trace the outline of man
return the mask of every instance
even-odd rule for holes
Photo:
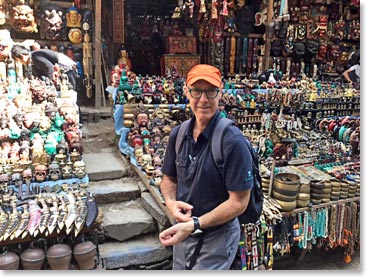
[[[222,86],[220,70],[210,65],[202,64],[193,67],[188,73],[184,89],[194,115],[187,132],[184,136],[179,152],[176,157],[175,144],[178,133],[178,126],[172,130],[168,143],[162,168],[163,177],[160,186],[167,207],[174,217],[176,224],[160,233],[160,241],[165,246],[173,245],[173,270],[195,269],[213,270],[218,269],[229,270],[236,255],[240,238],[240,228],[237,216],[244,212],[247,207],[250,197],[250,190],[253,186],[252,165],[251,154],[246,146],[248,142],[237,127],[231,125],[224,134],[223,143],[223,175],[220,174],[211,155],[210,141],[214,128],[221,116],[218,107]],[[202,247],[195,247],[201,243]],[[195,251],[199,255],[193,255]]]
[[[18,61],[24,65],[32,64],[32,74],[37,77],[41,78],[43,76],[53,80],[53,76],[55,64],[58,64],[59,68],[65,72],[74,90],[76,90],[76,63],[71,59],[64,54],[47,49],[39,49],[32,51],[28,50],[25,46],[21,45],[14,45],[11,52],[14,60]]]
[[[348,68],[343,72],[343,76],[348,83],[352,83],[359,82],[360,80],[360,52],[359,48],[356,52],[352,52],[352,53],[349,57],[347,64]]]
[[[355,83],[360,81],[360,64],[358,60],[358,63],[352,66],[343,72],[343,75],[347,82],[350,83]]]

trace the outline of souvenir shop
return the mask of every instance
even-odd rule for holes
[[[198,62],[216,65],[222,71],[224,87],[219,106],[222,116],[232,119],[250,141],[258,153],[261,164],[260,170],[265,201],[260,222],[243,226],[239,252],[242,270],[276,269],[276,260],[300,251],[300,258],[314,249],[321,248],[332,250],[343,248],[344,262],[348,264],[359,249],[360,239],[360,100],[359,83],[346,83],[341,74],[349,67],[354,53],[359,49],[360,29],[359,1],[329,0],[271,0],[267,1],[201,0],[158,1],[156,6],[150,0],[140,3],[124,0],[125,27],[123,40],[114,44],[115,34],[112,26],[107,25],[105,54],[112,57],[109,90],[113,105],[115,130],[120,136],[119,149],[128,159],[169,219],[173,222],[164,205],[159,189],[162,174],[160,170],[170,130],[191,116],[189,104],[183,90],[186,72]]]
[[[79,127],[79,115],[77,93],[72,87],[66,73],[55,68],[53,79],[41,79],[34,76],[30,67],[22,65],[11,57],[11,48],[18,43],[30,49],[36,45],[66,54],[77,62],[78,71],[85,81],[80,83],[88,94],[88,81],[90,77],[91,64],[92,10],[87,1],[21,1],[0,0],[0,116],[1,120],[0,155],[0,270],[31,270],[50,269],[54,270],[73,269],[95,269],[99,263],[98,246],[94,231],[102,222],[102,215],[88,189],[88,176],[83,158],[82,134]]]

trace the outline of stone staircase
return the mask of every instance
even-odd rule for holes
[[[156,203],[151,195],[139,177],[127,161],[121,156],[117,147],[103,148],[99,153],[83,153],[83,159],[86,164],[86,168],[89,178],[89,190],[93,195],[98,205],[103,210],[102,238],[99,244],[100,255],[103,260],[105,269],[171,269],[171,262],[172,252],[171,248],[166,248],[161,245],[158,238],[159,231],[169,223],[165,215]],[[92,138],[88,137],[88,132],[84,132],[83,135],[87,144]]]

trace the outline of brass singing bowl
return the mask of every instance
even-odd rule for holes
[[[297,201],[295,200],[291,202],[282,201],[280,200],[276,200],[276,202],[280,205],[281,209],[281,210],[286,212],[291,211],[295,209],[297,205]]]
[[[297,199],[296,202],[297,200],[297,206],[295,207],[302,208],[307,207],[309,205],[310,201],[309,199],[307,200],[301,200]]]
[[[302,184],[301,186],[300,184],[299,193],[310,193],[310,184]]]
[[[309,193],[299,193],[297,197],[297,200],[304,200],[302,201],[306,200],[310,200],[310,196],[311,197]]]
[[[315,205],[317,205],[321,204],[322,199],[321,201],[321,199],[317,200],[315,199],[311,199],[311,203]]]
[[[275,191],[273,191],[273,197],[274,199],[283,201],[288,202],[293,202],[295,199],[296,201],[297,195],[293,196],[289,196],[281,194],[282,193],[278,193]]]
[[[274,179],[274,183],[273,187],[276,188],[288,191],[296,191],[298,192],[300,184],[300,178],[298,175],[289,173],[279,173],[281,174],[277,174]]]

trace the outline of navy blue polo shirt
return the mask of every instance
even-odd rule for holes
[[[187,132],[184,136],[179,153],[176,158],[175,148],[175,144],[178,131],[178,126],[171,131],[162,167],[163,174],[173,177],[177,177],[177,189],[176,200],[183,201],[193,205],[192,215],[198,217],[210,211],[229,198],[228,191],[240,191],[252,188],[253,184],[252,163],[252,157],[249,149],[252,149],[248,141],[236,126],[230,126],[226,131],[223,138],[223,180],[212,157],[209,141],[217,121],[220,119],[220,113],[216,112],[208,125],[195,142],[193,138],[193,129],[195,117],[192,118]]]

